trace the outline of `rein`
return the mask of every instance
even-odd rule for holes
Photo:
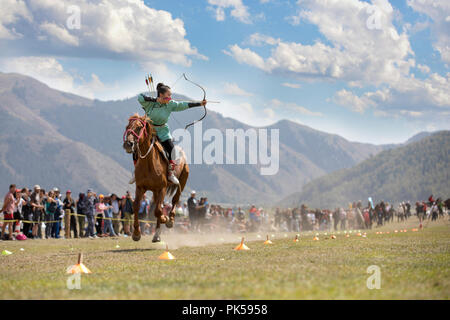
[[[153,137],[152,142],[147,152],[143,157],[141,154],[141,152],[138,144],[137,148],[138,152],[138,153],[141,159],[142,157],[142,159],[146,158],[152,149],[154,145],[155,139],[156,141],[155,137]]]

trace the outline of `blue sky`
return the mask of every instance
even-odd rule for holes
[[[412,0],[389,2],[385,0],[362,1],[356,0],[325,1],[237,0],[162,1],[120,0],[67,0],[55,2],[48,0],[3,0],[0,21],[0,43],[3,49],[0,55],[0,71],[23,73],[34,77],[57,89],[104,100],[123,99],[145,90],[144,76],[150,71],[156,79],[172,86],[183,72],[206,88],[209,100],[220,100],[221,104],[208,104],[210,109],[254,126],[266,126],[282,119],[289,119],[324,131],[338,134],[350,140],[380,144],[402,142],[419,131],[449,129],[450,111],[450,1]],[[202,98],[202,91],[184,80],[178,80],[172,90],[197,99]]]

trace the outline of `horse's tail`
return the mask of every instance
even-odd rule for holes
[[[166,195],[171,198],[172,197],[173,197],[179,187],[179,185],[172,184],[168,186]]]

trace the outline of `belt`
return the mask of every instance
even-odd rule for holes
[[[150,122],[148,123],[155,127],[161,127],[166,125],[166,123],[160,124],[161,125],[154,124]]]

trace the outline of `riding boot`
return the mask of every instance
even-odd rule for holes
[[[133,170],[131,181],[130,179],[129,184],[131,184],[135,183],[136,179],[135,181],[135,173]]]
[[[171,159],[168,168],[168,180],[177,185],[179,184],[179,182],[177,178],[174,173],[175,169],[175,162],[172,160]]]

